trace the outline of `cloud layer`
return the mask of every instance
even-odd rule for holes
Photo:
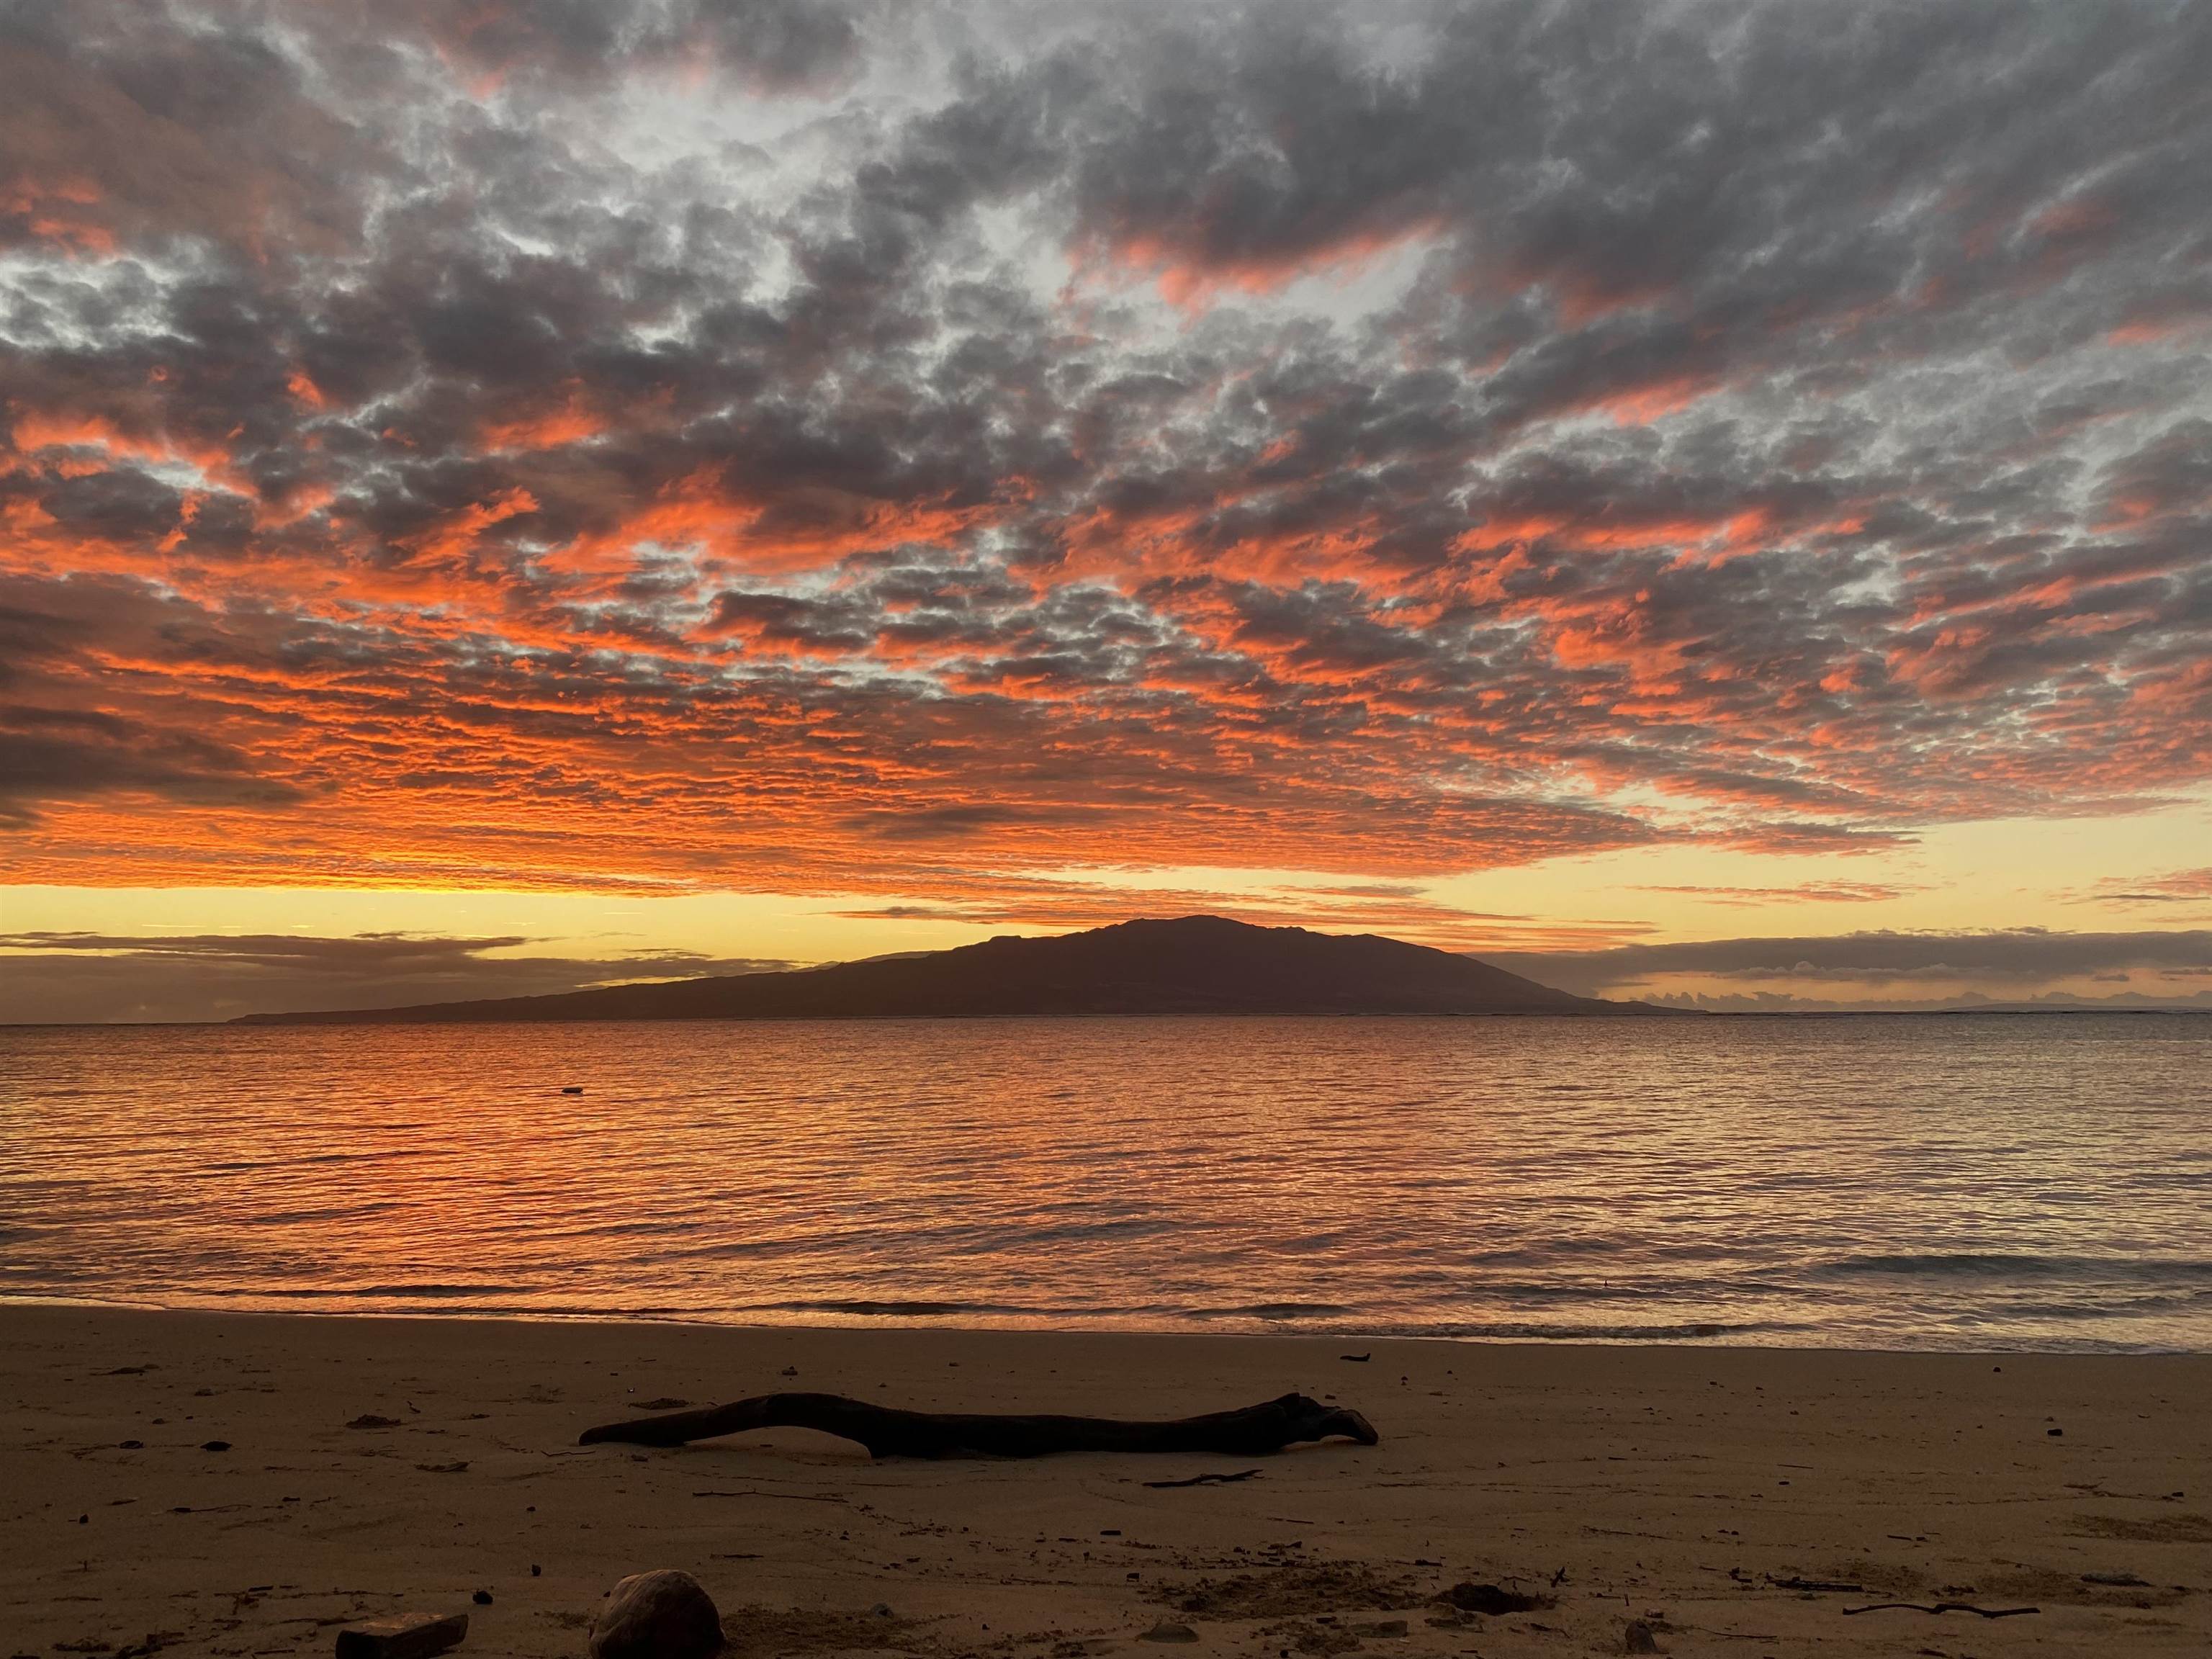
[[[1582,994],[1643,998],[1728,1011],[2038,1005],[2168,1006],[2212,1009],[2212,930],[2081,933],[2027,929],[1935,932],[1862,931],[1837,936],[1744,938],[1630,945],[1587,951],[1498,953],[1498,964]]]
[[[0,934],[0,1002],[10,1024],[217,1021],[256,1012],[299,1012],[550,994],[632,981],[773,970],[791,965],[775,961],[717,960],[684,951],[639,953],[616,960],[507,954],[538,942],[516,936],[457,937],[389,933],[327,937],[300,934],[137,936],[43,932]]]
[[[1565,4],[1048,11],[644,0],[592,7],[517,2],[453,7],[20,4],[0,32],[0,818],[18,880],[750,886],[981,902],[1005,874],[1097,864],[1266,866],[1404,877],[1674,840],[1790,850],[1877,847],[1943,820],[2127,811],[2212,773],[2212,13],[2199,6]]]

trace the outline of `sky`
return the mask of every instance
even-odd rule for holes
[[[1473,951],[1577,990],[1740,1008],[2212,1001],[2212,9],[2188,4],[901,5],[761,0],[465,0],[455,4],[21,3],[0,21],[0,1019],[188,1018],[815,962],[1200,909]]]

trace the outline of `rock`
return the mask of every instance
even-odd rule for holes
[[[704,1588],[687,1572],[663,1569],[627,1577],[615,1586],[591,1630],[588,1649],[591,1659],[708,1659],[722,1651],[724,1642],[717,1609]]]
[[[495,1601],[491,1592],[480,1589],[474,1591],[471,1597],[472,1602],[477,1605],[486,1606],[492,1605]]]
[[[1195,1631],[1188,1625],[1163,1620],[1144,1632],[1139,1639],[1149,1642],[1182,1644],[1195,1643],[1200,1639]]]
[[[466,1635],[469,1621],[466,1613],[442,1615],[416,1613],[380,1618],[349,1626],[338,1631],[336,1644],[337,1659],[427,1659],[458,1645]]]
[[[1353,1627],[1355,1633],[1364,1638],[1405,1638],[1409,1634],[1408,1621],[1400,1619],[1375,1621],[1361,1624]]]
[[[2138,1588],[2148,1587],[2148,1581],[2131,1572],[2092,1572],[2081,1575],[2081,1582],[2095,1586]]]
[[[1658,1644],[1652,1626],[1642,1620],[1631,1620],[1626,1627],[1623,1651],[1630,1655],[1657,1654],[1663,1651]]]
[[[1541,1598],[1504,1589],[1494,1584],[1477,1584],[1467,1581],[1452,1587],[1442,1598],[1462,1611],[1494,1616],[1534,1610],[1544,1605]]]
[[[232,1449],[232,1443],[220,1439],[212,1439],[203,1443],[201,1449],[210,1452],[224,1452]]]
[[[364,1413],[348,1422],[345,1426],[350,1429],[359,1430],[388,1428],[400,1425],[399,1419],[386,1417],[373,1413]]]

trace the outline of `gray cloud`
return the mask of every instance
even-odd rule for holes
[[[1761,981],[1774,996],[1816,1000],[1850,988],[1891,988],[1909,995],[1914,981],[1965,981],[2015,988],[2021,995],[2034,995],[2056,981],[2129,969],[2148,969],[2183,977],[2212,970],[2212,930],[2072,933],[2035,928],[1966,932],[1862,932],[1837,936],[1752,938],[1634,945],[1583,952],[1503,954],[1487,958],[1543,981],[1585,994],[1619,994],[1666,974]]]
[[[548,956],[489,956],[532,944],[526,937],[441,937],[387,933],[352,935],[109,935],[75,932],[0,933],[0,1004],[16,1024],[207,1021],[258,1012],[296,1012],[548,994],[629,981],[772,970],[792,965],[780,961],[711,958],[694,952],[665,951],[633,954],[610,961]]]
[[[96,712],[0,704],[0,827],[34,822],[37,802],[106,795],[149,796],[184,805],[284,807],[301,799],[301,790],[283,780],[256,776],[249,757],[221,742]]]

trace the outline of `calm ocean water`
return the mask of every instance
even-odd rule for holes
[[[891,1322],[1905,1346],[2212,1349],[2212,1018],[1987,1016],[1814,1020],[1279,1019],[628,1024],[341,1029],[0,1029],[0,1296],[250,1309],[626,1315],[749,1322]]]

